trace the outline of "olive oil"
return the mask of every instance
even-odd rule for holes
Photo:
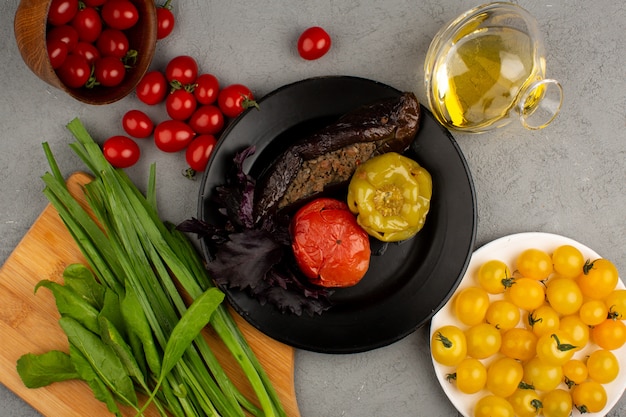
[[[518,97],[527,85],[541,78],[543,71],[542,60],[536,60],[533,42],[530,36],[524,32],[511,27],[487,27],[465,33],[449,46],[432,68],[432,79],[434,113],[444,125],[471,130],[479,130],[489,127],[495,127],[508,123],[507,115],[516,104]],[[526,99],[526,104],[540,101],[541,97]],[[540,89],[532,94],[541,95]]]

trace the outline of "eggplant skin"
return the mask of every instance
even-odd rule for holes
[[[421,119],[420,104],[413,93],[405,92],[398,96],[362,106],[344,115],[337,121],[308,136],[297,141],[281,154],[272,166],[258,179],[255,194],[255,220],[259,221],[282,208],[292,205],[318,194],[328,187],[335,187],[350,180],[357,165],[374,156],[391,151],[401,153],[407,150],[419,130]]]

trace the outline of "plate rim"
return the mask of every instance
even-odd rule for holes
[[[465,172],[462,180],[468,184],[467,191],[471,204],[471,229],[468,234],[467,253],[455,279],[445,294],[442,293],[442,298],[437,306],[433,308],[427,316],[393,337],[364,345],[346,346],[313,346],[301,343],[285,334],[278,337],[275,333],[268,334],[257,321],[253,320],[249,312],[234,302],[230,291],[225,291],[230,303],[237,313],[241,315],[254,327],[271,337],[296,348],[323,353],[354,353],[366,351],[385,346],[395,342],[411,334],[418,328],[428,323],[437,310],[442,307],[454,292],[466,270],[469,264],[475,242],[477,229],[477,216],[476,193],[474,183],[468,163],[458,144],[450,132],[438,123],[436,121],[428,109],[421,104],[422,111],[428,113],[432,123],[436,124],[436,128],[449,140],[451,148],[450,152],[455,153],[458,158],[459,167]],[[403,92],[382,82],[356,76],[331,75],[313,77],[300,80],[281,86],[257,100],[260,105],[265,101],[286,90],[305,83],[314,83],[327,80],[333,81],[342,80],[370,83],[398,94]],[[198,214],[201,219],[204,213],[208,192],[206,188],[206,177],[209,171],[208,167],[203,175],[202,184],[200,188],[198,204]],[[239,120],[244,118],[246,114],[255,109],[249,109],[232,122],[220,138],[226,138],[231,131],[235,129]],[[204,239],[200,239],[203,253],[206,257],[207,248]],[[225,141],[219,140],[218,147]]]

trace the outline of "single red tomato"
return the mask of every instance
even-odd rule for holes
[[[68,54],[68,48],[66,43],[59,39],[50,39],[46,41],[48,55],[52,68],[55,69],[59,68],[65,60]]]
[[[298,266],[307,278],[314,284],[329,287],[345,287],[355,285],[363,278],[369,267],[371,253],[368,234],[359,226],[354,215],[350,211],[346,203],[338,200],[327,198],[319,198],[300,208],[293,217],[290,226],[290,233],[292,240],[292,247]]]
[[[103,20],[110,27],[114,29],[123,30],[129,29],[135,25],[139,18],[139,14],[135,5],[130,0],[108,0],[103,5],[100,12]]]
[[[63,25],[69,23],[78,11],[78,0],[52,0],[48,9],[47,22],[52,25],[56,26]]]
[[[82,42],[78,42],[76,46],[73,51],[74,54],[81,56],[86,59],[89,65],[93,65],[97,59],[101,56],[99,51],[92,43]]]
[[[258,106],[250,89],[242,84],[233,84],[224,88],[219,92],[218,99],[218,105],[223,114],[228,117],[234,118],[240,115],[245,110],[251,107],[258,107]]]
[[[154,130],[154,138],[157,148],[165,152],[171,153],[180,151],[187,147],[194,138],[195,134],[191,128],[185,122],[178,120],[167,120],[157,124]]]
[[[53,27],[47,32],[46,37],[47,40],[54,40],[52,39],[60,40],[66,44],[68,49],[68,53],[72,52],[76,46],[79,40],[78,37],[78,33],[75,28],[69,25],[62,25]]]
[[[315,26],[307,29],[302,33],[298,40],[297,47],[299,53],[301,57],[307,60],[314,60],[320,58],[328,52],[331,46],[331,39],[328,33],[323,28]]]
[[[208,134],[215,135],[221,131],[224,126],[224,117],[219,108],[213,105],[203,105],[196,109],[189,119],[188,123],[193,130],[198,134]]]
[[[167,114],[174,120],[185,120],[189,119],[196,109],[197,105],[196,99],[192,93],[184,89],[177,89],[170,93],[166,98],[165,105]]]
[[[216,101],[219,93],[219,83],[218,78],[211,74],[202,74],[197,77],[195,84],[195,87],[193,91],[197,101],[201,104],[205,105],[212,104]]]
[[[162,102],[165,98],[169,89],[167,81],[163,73],[159,71],[155,70],[147,73],[141,79],[136,88],[136,94],[139,100],[148,105],[155,105]]]
[[[205,134],[197,136],[186,148],[186,160],[191,169],[197,172],[204,171],[215,146],[217,141],[213,135]]]
[[[123,80],[125,76],[126,70],[124,63],[118,58],[110,56],[105,56],[96,60],[94,64],[94,77],[99,84],[106,87],[113,87],[119,85]]]
[[[189,56],[181,55],[171,59],[166,66],[165,74],[166,78],[169,82],[177,82],[183,85],[193,84],[195,82],[198,75],[198,65],[195,59]]]
[[[165,38],[170,35],[174,28],[175,24],[175,19],[174,15],[171,10],[169,6],[162,6],[156,8],[157,24],[157,39],[160,40]]]
[[[100,15],[96,9],[92,7],[86,7],[79,10],[72,20],[71,25],[77,30],[79,41],[82,41],[92,43],[98,39],[102,30],[102,21]]]
[[[73,54],[69,54],[61,66],[56,69],[56,74],[63,83],[65,85],[71,88],[77,88],[85,86],[91,75],[91,67],[83,57]]]
[[[117,135],[111,137],[104,142],[103,147],[103,153],[108,162],[116,168],[126,168],[135,164],[140,159],[140,149],[136,142],[125,136]]]
[[[113,56],[121,59],[126,55],[129,49],[129,41],[127,36],[120,30],[109,28],[102,31],[96,42],[96,46],[102,56]]]
[[[134,109],[136,110],[130,110],[123,115],[122,120],[122,126],[125,132],[129,135],[136,138],[145,138],[151,135],[154,129],[154,124],[150,117],[144,112]]]

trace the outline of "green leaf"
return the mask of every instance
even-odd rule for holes
[[[125,368],[111,347],[107,345],[95,334],[85,328],[77,321],[68,317],[63,317],[58,321],[66,334],[70,343],[75,346],[86,359],[98,376],[106,386],[126,404],[136,407],[138,402],[132,381]]]
[[[102,308],[104,301],[104,295],[105,287],[98,282],[89,268],[82,264],[71,264],[65,268],[63,274],[64,282],[64,286],[70,288],[95,308],[99,310]]]
[[[218,288],[211,288],[205,292],[193,302],[189,308],[183,315],[178,323],[173,330],[168,340],[165,350],[161,372],[161,379],[172,369],[203,328],[209,323],[211,316],[224,299],[224,295]]]
[[[53,293],[58,311],[63,316],[73,318],[86,328],[95,333],[99,331],[99,326],[97,318],[99,313],[95,308],[71,289],[50,280],[41,280],[35,287],[35,292],[41,287],[45,287]]]
[[[136,360],[130,347],[124,340],[121,334],[110,320],[101,315],[99,318],[100,324],[100,332],[102,339],[107,345],[111,347],[127,370],[128,374],[132,377],[147,391],[146,380],[145,376]]]
[[[70,354],[72,361],[79,372],[80,378],[88,384],[94,394],[95,398],[107,405],[108,410],[117,416],[122,417],[122,414],[117,405],[115,398],[111,392],[100,378],[87,359],[74,345],[70,344]]]
[[[25,386],[29,388],[39,388],[53,383],[67,380],[78,379],[79,376],[70,358],[70,356],[65,353],[57,350],[53,350],[46,353],[38,355],[29,353],[20,357],[17,362],[17,371]]]

